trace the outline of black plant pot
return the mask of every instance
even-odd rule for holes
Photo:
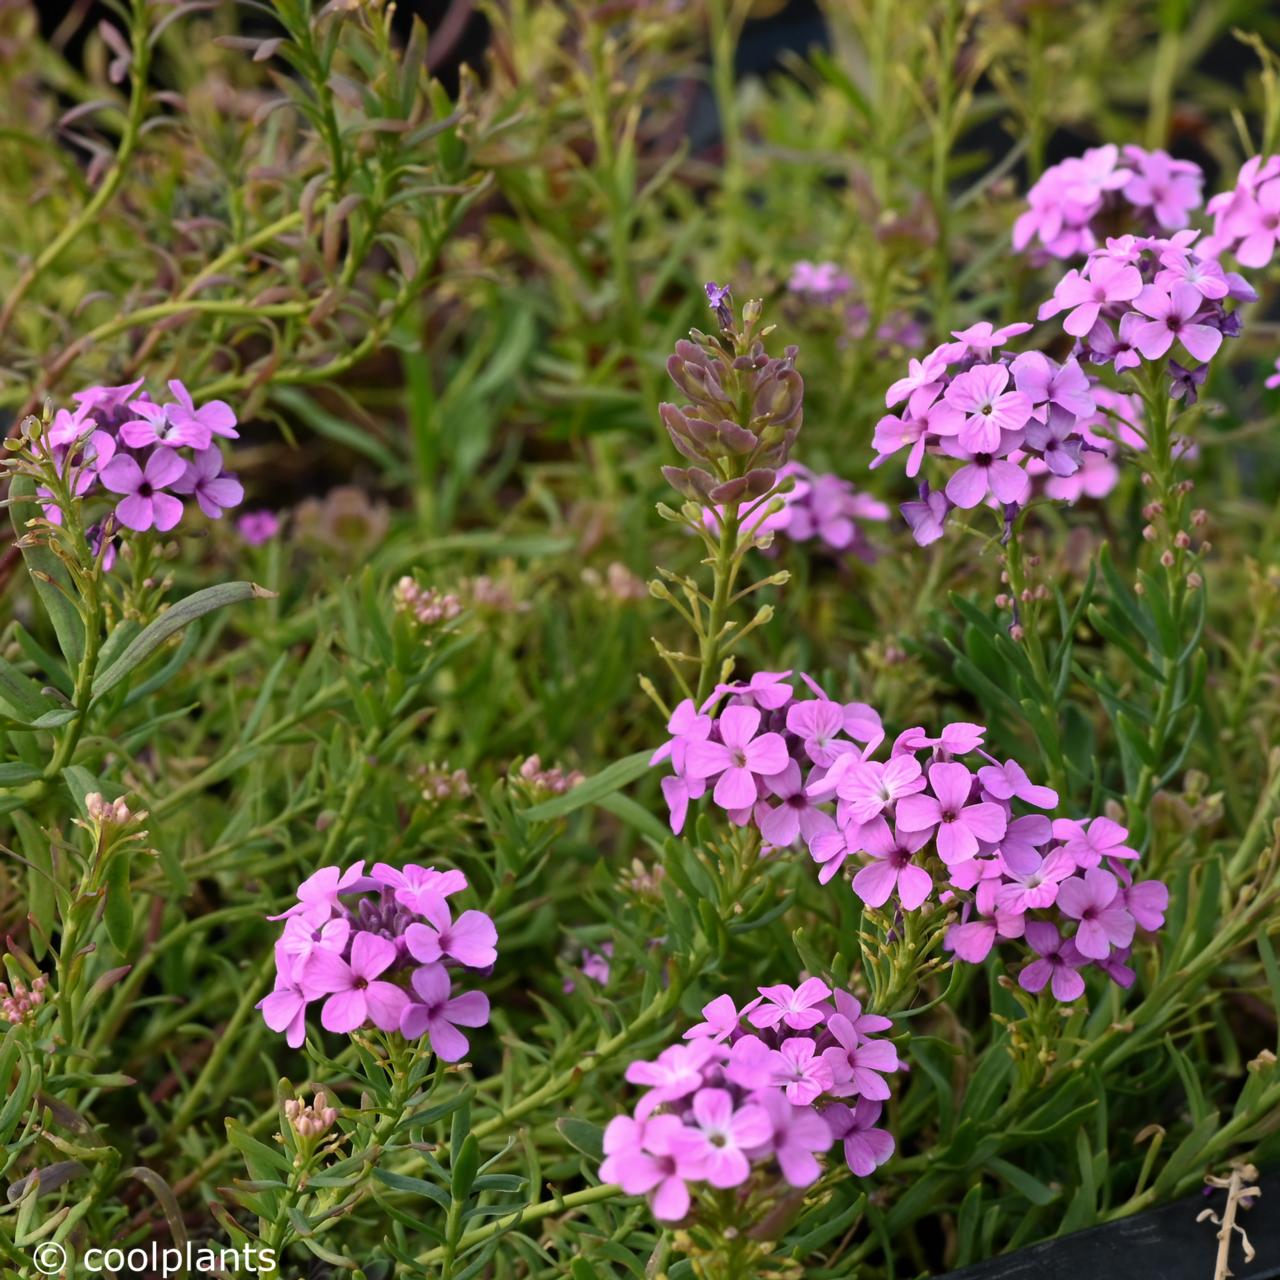
[[[1080,1280],[1083,1276],[1109,1280],[1212,1280],[1218,1245],[1218,1228],[1209,1220],[1196,1222],[1197,1215],[1207,1207],[1220,1214],[1227,1198],[1225,1191],[1215,1190],[1113,1223],[1071,1234],[950,1273],[942,1280]],[[1265,1174],[1258,1183],[1262,1193],[1252,1208],[1238,1212],[1237,1222],[1245,1230],[1256,1252],[1254,1262],[1246,1265],[1237,1232],[1231,1246],[1229,1273],[1238,1280],[1280,1280],[1280,1173]]]

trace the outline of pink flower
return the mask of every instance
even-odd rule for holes
[[[839,755],[849,750],[848,742],[837,742],[845,728],[845,711],[840,704],[824,699],[812,699],[793,703],[787,710],[786,729],[801,739],[806,754],[813,763],[829,767]]]
[[[777,732],[757,735],[762,715],[755,707],[732,706],[725,709],[717,723],[723,742],[693,741],[687,747],[686,768],[690,778],[698,779],[719,775],[712,798],[725,810],[749,809],[758,797],[756,778],[780,774],[789,760],[784,739]]]
[[[1010,759],[1002,765],[994,764],[980,768],[977,775],[980,783],[990,798],[997,800],[1008,800],[1016,797],[1037,808],[1048,809],[1055,807],[1058,802],[1058,794],[1051,788],[1031,783],[1025,771],[1017,762]]]
[[[797,989],[783,983],[759,988],[765,1002],[749,1013],[748,1022],[759,1028],[770,1028],[782,1024],[794,1030],[807,1030],[821,1021],[825,1013],[821,1003],[830,997],[831,989],[817,977],[805,980]]]
[[[1029,332],[1033,326],[1025,322],[1015,322],[997,329],[988,321],[983,320],[975,323],[966,329],[952,332],[952,337],[958,341],[942,348],[947,354],[949,360],[953,361],[968,356],[984,361],[989,361],[994,350],[1004,345],[1012,338]]]
[[[1086,826],[1082,823],[1066,819],[1056,819],[1053,824],[1053,837],[1063,841],[1064,851],[1071,856],[1082,870],[1098,866],[1103,857],[1127,859],[1138,859],[1138,853],[1123,843],[1128,837],[1128,830],[1107,817],[1097,817]]]
[[[899,415],[886,415],[877,422],[873,437],[873,445],[878,455],[871,464],[872,470],[878,467],[902,448],[910,446],[905,469],[906,476],[913,477],[918,473],[929,438],[955,435],[964,421],[964,415],[945,401],[937,399],[937,387],[926,387],[913,393],[905,412]]]
[[[699,712],[691,699],[685,698],[674,710],[666,727],[673,737],[654,752],[649,763],[653,766],[669,758],[676,773],[681,775],[684,771],[687,746],[690,742],[707,740],[713,725],[712,717]]]
[[[942,379],[945,375],[947,364],[940,351],[936,351],[925,357],[923,361],[912,358],[908,363],[908,376],[893,382],[886,393],[885,406],[891,408],[922,390],[928,390],[934,398],[940,389]]]
[[[456,1028],[463,1026],[472,1028],[484,1026],[489,1021],[490,1008],[487,996],[477,991],[470,991],[452,998],[448,972],[442,964],[429,964],[416,969],[410,979],[411,988],[417,999],[404,1008],[400,1017],[400,1032],[408,1039],[417,1040],[425,1034],[429,1036],[432,1050],[441,1061],[450,1062],[460,1061],[470,1049],[468,1039]]]
[[[763,998],[758,996],[750,1001],[739,1010],[730,996],[724,993],[702,1007],[704,1022],[697,1024],[686,1031],[683,1038],[687,1040],[703,1038],[708,1038],[717,1044],[725,1041],[738,1029],[741,1019],[759,1004]]]
[[[928,782],[933,795],[906,796],[897,806],[896,815],[899,828],[907,832],[931,831],[937,827],[936,843],[939,855],[944,863],[951,864],[969,859],[978,852],[979,842],[995,842],[1004,835],[1008,822],[1001,806],[988,802],[968,803],[973,778],[966,766],[956,763],[936,763],[929,769]]]
[[[672,1152],[686,1169],[685,1175],[709,1182],[712,1186],[723,1189],[740,1185],[749,1177],[750,1165],[744,1151],[756,1148],[767,1142],[772,1134],[769,1114],[759,1104],[747,1103],[735,1109],[733,1097],[728,1090],[717,1088],[703,1088],[693,1096],[691,1122],[672,1138]]]
[[[413,912],[422,912],[426,905],[436,903],[468,887],[466,877],[458,870],[439,871],[433,867],[423,867],[416,864],[407,864],[401,869],[379,861],[372,869],[372,877],[378,883],[394,890],[396,902]]]
[[[1190,161],[1174,159],[1164,150],[1148,151],[1134,144],[1124,147],[1126,160],[1133,170],[1133,175],[1123,189],[1124,198],[1139,208],[1150,208],[1158,224],[1166,230],[1175,230],[1188,226],[1190,211],[1202,203],[1203,172],[1198,165]]]
[[[838,780],[837,792],[842,802],[842,810],[850,821],[860,824],[867,823],[900,800],[922,791],[925,785],[919,761],[913,755],[901,755],[884,762],[854,760]]]
[[[1275,252],[1277,241],[1280,237],[1280,179],[1273,178],[1260,186],[1253,197],[1245,202],[1235,221],[1234,233],[1244,238],[1235,253],[1239,263],[1252,269],[1267,266]]]
[[[893,1026],[891,1019],[884,1016],[863,1011],[861,1002],[851,994],[845,991],[837,990],[833,996],[835,1012],[846,1019],[860,1038],[866,1039],[880,1032],[890,1030]]]
[[[813,805],[805,792],[799,765],[792,759],[781,773],[765,778],[765,787],[782,802],[774,807],[763,801],[758,802],[754,811],[755,822],[761,834],[770,845],[781,848],[791,845],[802,835],[808,844],[824,833],[835,829],[835,822],[829,815]]]
[[[492,919],[479,910],[466,910],[453,922],[447,905],[443,900],[427,898],[416,909],[427,919],[427,923],[416,922],[409,925],[404,934],[405,947],[414,958],[424,964],[433,964],[447,958],[467,967],[480,969],[489,968],[496,962],[497,931]]]
[[[945,949],[952,951],[960,958],[970,963],[978,964],[985,960],[997,940],[1022,937],[1026,923],[1024,915],[1007,913],[997,909],[995,914],[952,926],[947,932],[944,942]]]
[[[173,412],[179,406],[169,405],[161,406],[146,400],[136,400],[130,407],[139,416],[122,424],[119,429],[120,440],[131,448],[143,449],[157,444],[174,448],[187,446],[197,450],[209,449],[212,439],[211,431],[197,419],[188,415],[176,419]]]
[[[769,1117],[771,1133],[767,1141],[750,1153],[753,1158],[772,1154],[789,1184],[795,1187],[807,1187],[819,1177],[822,1168],[813,1153],[828,1151],[833,1141],[831,1130],[818,1113],[810,1107],[794,1107],[780,1091],[768,1090],[761,1096],[761,1104]]]
[[[898,508],[910,527],[914,541],[920,546],[927,546],[940,539],[944,532],[946,519],[951,509],[951,504],[943,493],[929,490],[927,484],[922,484],[920,500],[905,502]]]
[[[1000,910],[1012,914],[1022,914],[1030,910],[1039,910],[1052,906],[1058,895],[1060,884],[1075,872],[1076,866],[1072,858],[1060,849],[1055,849],[1046,856],[1035,869],[1028,872],[1009,872],[1009,880],[997,890],[996,902]]]
[[[1093,414],[1096,408],[1088,378],[1074,357],[1059,366],[1037,351],[1021,353],[1012,363],[1011,369],[1017,389],[1028,397],[1034,407],[1032,415],[1043,419],[1047,416],[1049,406],[1055,406],[1076,417]]]
[[[834,1103],[824,1108],[821,1114],[836,1141],[842,1142],[847,1165],[856,1176],[867,1177],[892,1156],[895,1149],[895,1140],[888,1131],[875,1127],[882,1110],[882,1103],[868,1098],[860,1098],[853,1108],[841,1103]]]
[[[788,670],[781,672],[755,672],[746,683],[722,684],[716,686],[715,693],[720,694],[730,694],[748,704],[752,704],[764,710],[776,710],[786,705],[795,694],[788,681],[792,673]]]
[[[170,416],[180,423],[196,422],[206,432],[226,438],[238,438],[238,433],[235,429],[237,421],[235,414],[229,405],[220,400],[211,401],[197,410],[191,397],[184,384],[177,380],[171,380],[168,384],[170,391],[178,402],[176,406],[170,406]]]
[[[1085,871],[1083,878],[1074,877],[1063,882],[1059,888],[1057,905],[1062,914],[1080,921],[1073,941],[1081,954],[1092,959],[1105,959],[1113,946],[1127,946],[1132,942],[1135,926],[1134,918],[1124,906],[1116,876],[1097,867]]]
[[[852,880],[852,891],[868,906],[875,908],[882,906],[896,890],[901,908],[906,911],[917,910],[927,899],[932,889],[932,878],[924,868],[915,864],[914,856],[928,841],[929,831],[906,832],[896,828],[892,833],[882,817],[862,827],[859,840],[863,850],[873,861],[859,870]]]
[[[337,909],[340,897],[345,894],[364,892],[377,886],[377,881],[365,875],[363,858],[345,870],[336,866],[320,867],[297,888],[297,904],[279,915],[266,917],[270,920],[277,920],[304,913],[313,913],[322,908],[331,913]]]
[[[308,1001],[296,977],[296,959],[277,943],[276,954],[277,973],[273,991],[255,1006],[262,1011],[264,1020],[270,1029],[286,1035],[286,1043],[293,1049],[300,1048],[305,1039],[305,1012]]]
[[[1124,906],[1133,917],[1138,927],[1148,932],[1155,932],[1163,926],[1169,902],[1169,889],[1162,881],[1151,880],[1122,886],[1121,893]]]
[[[1203,301],[1200,293],[1192,284],[1175,284],[1169,293],[1154,285],[1146,286],[1134,301],[1134,309],[1151,318],[1135,328],[1133,339],[1135,348],[1147,359],[1154,360],[1166,355],[1176,338],[1196,360],[1209,361],[1220,347],[1223,337],[1221,329],[1192,321]]]
[[[1019,985],[1028,992],[1037,993],[1050,983],[1053,997],[1063,1003],[1071,1003],[1085,993],[1085,983],[1078,971],[1086,962],[1072,940],[1060,938],[1058,930],[1053,924],[1044,922],[1029,922],[1026,927],[1026,940],[1039,958],[1023,967],[1018,975]]]
[[[164,491],[185,475],[185,464],[172,449],[157,447],[150,455],[143,470],[130,455],[116,455],[100,473],[100,480],[109,491],[126,496],[116,507],[116,516],[123,525],[139,533],[154,528],[163,533],[173,528],[181,519],[183,508],[181,500]]]
[[[691,1044],[678,1044],[667,1047],[654,1061],[635,1061],[630,1064],[625,1074],[626,1080],[631,1083],[648,1086],[648,1091],[642,1098],[636,1109],[636,1116],[643,1119],[659,1106],[684,1097],[701,1087],[703,1080],[702,1068],[719,1050],[717,1045],[706,1039],[695,1041]]]
[[[838,1097],[859,1096],[877,1100],[887,1099],[891,1092],[882,1074],[898,1070],[899,1062],[894,1045],[888,1040],[869,1040],[860,1036],[849,1019],[842,1014],[835,1014],[827,1021],[827,1029],[839,1044],[824,1051],[823,1057],[832,1070],[834,1080],[828,1092]]]
[[[664,1115],[640,1120],[625,1116],[615,1117],[606,1128],[603,1143],[606,1159],[602,1162],[600,1173],[602,1179],[617,1183],[630,1195],[647,1194],[655,1217],[665,1221],[677,1221],[689,1212],[690,1198],[684,1178],[695,1176],[675,1154],[674,1147],[684,1127],[677,1116]]]
[[[301,989],[309,1000],[327,994],[320,1019],[325,1029],[339,1033],[350,1033],[370,1021],[385,1032],[399,1029],[401,1015],[409,1000],[402,988],[378,978],[397,960],[396,943],[377,934],[361,931],[353,936],[349,963],[333,950],[317,949],[311,952],[301,972]]]
[[[957,376],[946,390],[944,397],[947,404],[965,415],[958,433],[959,444],[965,449],[975,452],[994,452],[999,448],[1005,433],[1015,432],[1024,426],[1030,416],[1032,405],[1028,396],[1017,390],[1005,391],[1010,376],[1009,369],[1001,364],[978,365]]]
[[[1180,283],[1191,285],[1206,299],[1220,299],[1228,296],[1229,286],[1226,275],[1218,262],[1212,259],[1203,259],[1169,248],[1159,255],[1162,268],[1156,275],[1153,282],[1157,287],[1168,291]]]
[[[998,450],[977,452],[967,450],[957,442],[948,440],[943,443],[944,453],[967,463],[951,476],[945,488],[946,497],[960,509],[970,509],[982,502],[990,492],[1002,503],[1024,503],[1030,491],[1030,481],[1024,470],[1006,457],[1022,442],[1020,434],[1002,442]]]
[[[1088,334],[1098,320],[1103,307],[1110,304],[1134,301],[1143,288],[1142,277],[1137,267],[1108,258],[1095,258],[1087,265],[1088,276],[1073,268],[1056,285],[1053,298],[1040,306],[1038,318],[1043,321],[1065,310],[1069,311],[1062,326],[1066,332],[1078,338]]]
[[[198,504],[205,515],[212,519],[220,518],[224,508],[238,505],[244,498],[244,488],[237,479],[223,473],[223,458],[219,448],[211,447],[196,453],[194,459],[186,464],[184,474],[171,485],[175,492],[195,496]]]
[[[817,1053],[814,1041],[808,1037],[792,1037],[781,1042],[776,1053],[772,1084],[783,1089],[788,1100],[795,1105],[808,1105],[833,1085],[832,1067]]]

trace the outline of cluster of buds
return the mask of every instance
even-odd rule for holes
[[[411,576],[405,575],[398,580],[393,593],[394,606],[397,612],[410,617],[420,626],[431,627],[452,621],[460,615],[463,606],[454,594],[445,594],[434,588],[419,586]]]
[[[789,346],[782,357],[769,357],[763,345],[773,326],[760,327],[762,304],[754,299],[744,306],[740,325],[734,318],[729,287],[707,284],[707,295],[722,332],[714,337],[692,329],[689,340],[680,340],[667,364],[669,375],[692,403],[681,407],[666,402],[659,407],[663,422],[677,450],[697,466],[663,468],[664,477],[682,496],[709,507],[761,498],[775,487],[778,469],[786,463],[802,422],[803,381],[795,366],[797,349]]]
[[[473,793],[468,773],[464,768],[449,770],[447,764],[440,765],[430,764],[420,767],[416,772],[416,780],[420,786],[423,799],[429,802],[443,803],[452,800],[467,798]]]
[[[122,797],[110,802],[98,792],[86,794],[85,807],[90,821],[100,827],[123,827],[134,821],[146,820],[147,815],[145,810],[133,815]]]
[[[15,1024],[26,1020],[37,1007],[44,1003],[44,993],[48,984],[48,977],[42,973],[34,979],[29,988],[18,978],[13,979],[12,988],[0,982],[0,1017],[10,1024]]]
[[[524,760],[517,770],[518,777],[533,792],[548,795],[562,795],[585,780],[583,774],[578,770],[567,771],[560,765],[544,768],[538,754],[534,754]]]
[[[337,1121],[337,1110],[329,1103],[329,1099],[324,1090],[316,1090],[312,1103],[306,1104],[299,1098],[287,1098],[283,1104],[283,1110],[291,1126],[300,1139],[313,1142],[324,1136]]]

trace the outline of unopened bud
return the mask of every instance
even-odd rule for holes
[[[1203,585],[1203,578],[1199,573],[1194,571],[1187,575],[1186,584],[1190,590],[1199,590]]]
[[[1184,531],[1179,531],[1175,537],[1175,546],[1181,549],[1186,549],[1190,547],[1191,543],[1190,536]]]
[[[1160,563],[1166,568],[1172,568],[1175,562],[1175,558],[1172,551],[1167,550],[1162,553],[1160,559]]]

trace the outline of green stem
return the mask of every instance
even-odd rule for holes
[[[699,706],[710,695],[719,677],[722,650],[721,635],[726,622],[736,574],[740,520],[740,506],[737,502],[727,505],[721,518],[720,538],[714,568],[714,591],[706,630],[701,637],[700,650],[700,670],[697,698]]]
[[[610,1199],[623,1194],[621,1186],[611,1183],[607,1183],[514,1211],[510,1217],[498,1218],[484,1226],[462,1235],[454,1247],[458,1250],[465,1250],[522,1225]],[[419,1255],[416,1260],[418,1265],[423,1267],[442,1263],[448,1255],[447,1246],[438,1246]]]

